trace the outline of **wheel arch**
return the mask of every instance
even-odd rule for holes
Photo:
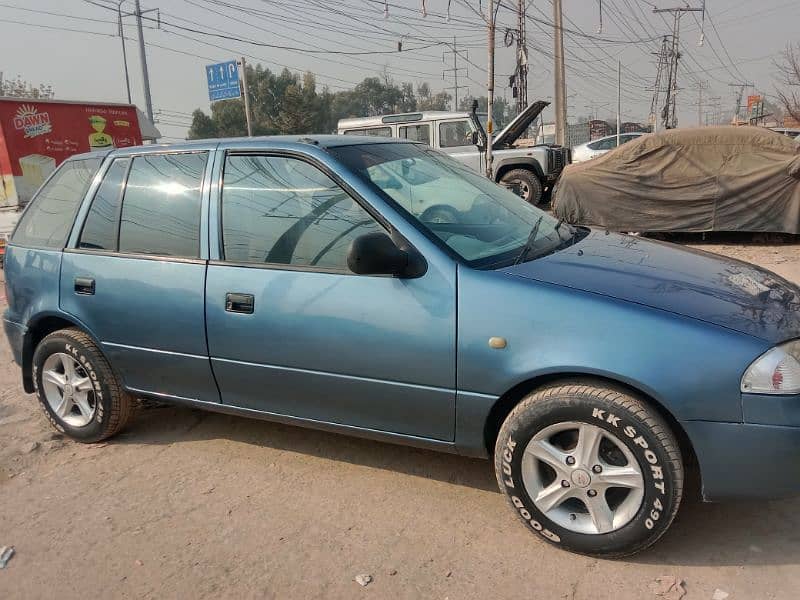
[[[497,182],[507,173],[512,170],[519,169],[529,170],[535,174],[544,187],[544,173],[539,161],[532,157],[520,157],[497,161],[495,165],[495,181]]]
[[[697,475],[701,476],[694,447],[687,433],[680,423],[664,405],[650,393],[627,382],[605,375],[580,372],[562,372],[560,373],[550,373],[531,378],[519,383],[507,391],[496,400],[489,412],[484,423],[484,443],[489,456],[493,456],[495,443],[501,427],[506,418],[518,403],[530,393],[548,384],[575,381],[594,382],[600,385],[614,387],[638,397],[655,409],[668,425],[678,441],[684,466],[691,470],[696,469]]]
[[[69,328],[77,328],[91,337],[102,354],[102,350],[98,341],[93,334],[76,319],[62,313],[47,312],[39,315],[30,321],[23,341],[22,364],[23,387],[26,393],[34,393],[32,361],[36,348],[44,337],[56,331]]]

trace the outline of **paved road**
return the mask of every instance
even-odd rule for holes
[[[800,513],[797,501],[716,505],[687,501],[669,534],[653,549],[628,561],[596,560],[572,555],[545,545],[520,525],[497,491],[490,463],[274,424],[174,408],[148,409],[126,432],[106,444],[86,446],[59,439],[40,416],[32,397],[23,394],[4,339],[0,350],[0,545],[15,545],[17,554],[0,574],[0,598],[373,598],[438,598],[627,599],[656,598],[650,588],[655,577],[673,575],[686,580],[687,599],[710,599],[716,587],[730,593],[730,599],[797,598],[800,587]],[[792,246],[763,249],[726,247],[721,250],[757,260],[800,282],[800,247]],[[358,573],[372,574],[374,582],[363,589],[352,580]]]

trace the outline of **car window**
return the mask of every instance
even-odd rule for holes
[[[157,154],[140,156],[133,159],[123,198],[120,223],[119,252],[194,258],[199,257],[199,244],[202,178],[207,158],[207,152],[195,153]]]
[[[444,122],[439,124],[439,146],[444,148],[473,145],[471,140],[472,128],[468,120],[461,120],[460,121]]]
[[[81,234],[78,246],[82,248],[116,251],[119,228],[119,212],[123,187],[130,163],[130,158],[114,160],[105,175],[94,197]]]
[[[494,183],[446,154],[420,144],[391,143],[331,147],[328,151],[365,182],[407,214],[422,230],[426,231],[471,265],[480,268],[489,268],[503,263],[510,264],[523,258],[530,260],[554,250],[572,239],[569,226],[560,227],[556,219],[531,205],[509,190]],[[521,255],[524,246],[527,250]]]
[[[222,225],[224,256],[227,261],[266,264],[281,264],[347,271],[347,254],[351,240],[361,235],[384,230],[360,205],[330,178],[311,164],[295,158],[271,156],[233,155],[226,158],[222,196]]]
[[[77,210],[89,186],[101,163],[101,158],[65,161],[60,167],[38,192],[21,218],[12,238],[14,244],[51,248],[63,248],[65,244]]]
[[[430,124],[417,124],[415,125],[407,125],[399,127],[399,138],[422,142],[431,146]]]
[[[392,131],[390,127],[378,127],[374,128],[362,129],[345,130],[343,134],[347,135],[371,136],[382,137],[392,137]]]

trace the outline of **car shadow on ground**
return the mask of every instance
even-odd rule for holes
[[[220,439],[303,454],[325,459],[407,474],[498,494],[498,502],[502,502],[490,461],[482,460],[264,421],[183,408],[162,406],[143,410],[126,431],[109,441],[113,444],[148,444],[165,445],[186,442]],[[800,564],[800,511],[796,511],[797,499],[710,504],[700,502],[698,491],[689,485],[690,497],[685,498],[675,521],[666,535],[654,547],[627,560],[634,563],[679,566],[708,566]]]

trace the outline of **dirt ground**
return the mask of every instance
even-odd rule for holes
[[[68,441],[49,428],[32,398],[22,392],[19,373],[3,336],[0,346],[0,546],[13,544],[17,553],[0,573],[0,598],[427,598],[640,599],[657,598],[651,588],[655,578],[669,574],[685,581],[688,599],[711,599],[716,589],[729,593],[730,600],[795,599],[800,589],[800,515],[796,500],[715,505],[686,500],[671,530],[656,547],[628,561],[605,561],[576,556],[544,544],[519,523],[498,492],[491,467],[487,462],[246,419],[174,408],[147,409],[123,434],[105,444],[87,446]],[[800,244],[756,245],[730,241],[703,244],[694,239],[692,245],[760,264],[795,282],[800,282]],[[365,588],[353,581],[357,574],[370,574],[375,580]]]

